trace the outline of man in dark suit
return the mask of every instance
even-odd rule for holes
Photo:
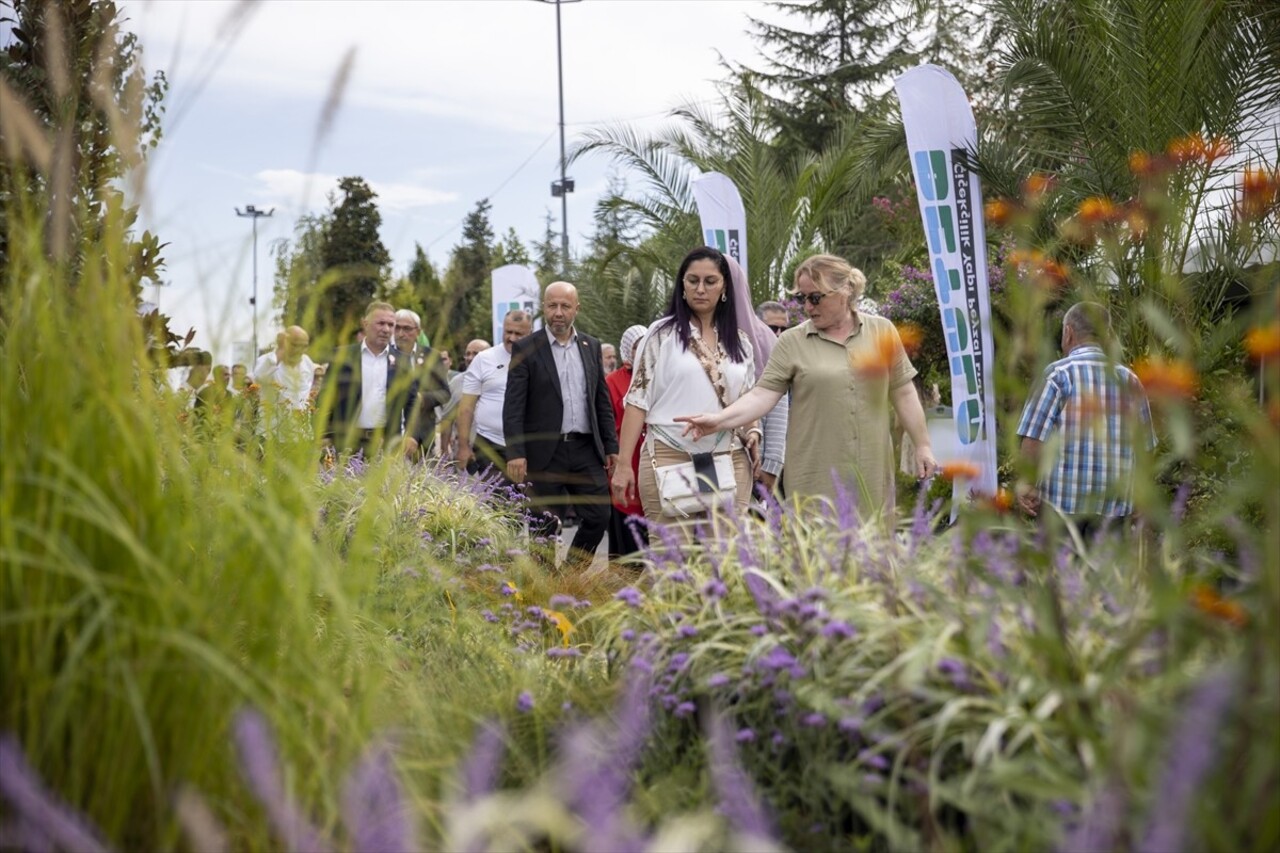
[[[608,479],[617,460],[618,444],[612,407],[605,382],[600,340],[577,332],[573,325],[579,309],[577,290],[570,282],[550,283],[543,294],[543,328],[514,343],[503,408],[504,433],[507,444],[507,475],[514,483],[528,481],[535,505],[561,520],[572,506],[580,524],[573,544],[574,562],[588,566],[607,529],[610,511]],[[554,518],[548,514],[544,534],[554,530]]]
[[[403,450],[407,458],[415,458],[426,439],[425,424],[417,416],[417,387],[409,360],[398,353],[392,345],[395,323],[395,308],[384,302],[372,302],[366,310],[362,323],[363,342],[338,349],[325,376],[324,398],[332,405],[324,434],[327,443],[347,452],[363,451],[366,456],[374,455],[385,445],[403,436]]]

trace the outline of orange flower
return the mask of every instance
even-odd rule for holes
[[[1024,181],[1023,188],[1025,197],[1031,201],[1037,201],[1054,186],[1055,180],[1053,176],[1040,172],[1034,172]]]
[[[1051,257],[1043,261],[1036,272],[1037,283],[1052,290],[1057,290],[1066,286],[1069,280],[1069,273],[1065,266]]]
[[[1040,263],[1043,259],[1043,253],[1038,250],[1014,249],[1007,254],[1006,260],[1010,265],[1017,266]]]
[[[1014,506],[1014,498],[1013,494],[1009,489],[999,488],[996,493],[989,498],[989,504],[991,508],[1001,513],[1006,513],[1011,511]]]
[[[1201,161],[1205,160],[1206,145],[1202,135],[1198,133],[1193,133],[1171,141],[1168,145],[1166,151],[1172,161],[1176,164],[1181,164],[1196,161]]]
[[[1150,219],[1145,211],[1138,207],[1131,207],[1125,215],[1126,223],[1128,227],[1131,239],[1135,241],[1140,241],[1144,239],[1150,226]]]
[[[1138,150],[1131,152],[1129,159],[1129,167],[1131,172],[1136,176],[1140,178],[1151,176],[1157,172],[1159,167],[1159,161],[1144,151]]]
[[[1250,329],[1245,338],[1244,343],[1245,349],[1253,360],[1258,361],[1280,357],[1280,319],[1265,327],[1257,327]]]
[[[1241,190],[1241,213],[1248,218],[1256,218],[1262,216],[1275,204],[1280,193],[1280,175],[1259,167],[1247,166],[1243,173],[1240,186]]]
[[[1239,628],[1244,627],[1248,621],[1248,613],[1239,603],[1222,597],[1216,590],[1205,584],[1199,584],[1193,589],[1191,599],[1194,606],[1204,614],[1228,623],[1234,627]]]
[[[996,227],[1002,227],[1010,221],[1016,209],[1013,204],[1004,199],[996,199],[987,203],[984,207],[985,218],[987,222]]]
[[[1133,369],[1150,397],[1169,400],[1189,399],[1195,396],[1198,389],[1198,377],[1194,368],[1188,362],[1181,360],[1166,361],[1160,358],[1150,358],[1139,361]]]
[[[921,329],[913,324],[904,324],[896,327],[903,346],[908,355],[913,356],[917,354],[923,342],[924,334]]]
[[[1078,209],[1078,215],[1081,221],[1092,226],[1116,221],[1122,215],[1118,207],[1108,198],[1101,196],[1093,196],[1082,201]]]
[[[851,356],[850,365],[855,373],[866,378],[881,378],[887,376],[894,362],[896,351],[893,339],[888,337],[882,337],[876,341],[875,345],[869,352]]]
[[[938,472],[941,477],[948,481],[953,481],[959,478],[968,479],[974,479],[980,476],[981,470],[978,465],[965,461],[949,461],[940,466]]]

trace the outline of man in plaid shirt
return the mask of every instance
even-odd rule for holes
[[[1086,301],[1070,307],[1063,319],[1061,344],[1065,357],[1048,365],[1036,394],[1027,402],[1017,429],[1023,458],[1039,472],[1036,486],[1020,485],[1017,504],[1030,516],[1037,516],[1043,502],[1057,507],[1085,532],[1131,515],[1133,476],[1137,452],[1150,451],[1156,444],[1146,392],[1136,375],[1125,366],[1110,362],[1100,343],[1109,333],[1109,320],[1104,306]]]

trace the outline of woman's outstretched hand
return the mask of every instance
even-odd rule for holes
[[[674,418],[674,422],[686,424],[681,436],[692,437],[695,441],[719,430],[720,414],[701,414],[689,416],[678,416]]]

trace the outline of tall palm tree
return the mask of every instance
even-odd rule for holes
[[[1178,140],[1196,136],[1239,144],[1260,121],[1280,107],[1280,9],[1266,0],[991,0],[1003,36],[998,65],[1009,112],[999,140],[987,136],[978,162],[989,194],[1017,195],[1018,180],[1038,168],[1058,177],[1058,190],[1045,212],[1045,226],[1068,217],[1087,197],[1102,196],[1118,202],[1139,196],[1144,187],[1129,158],[1136,152],[1162,153]],[[1131,309],[1140,301],[1152,300],[1168,315],[1187,322],[1219,310],[1222,287],[1204,287],[1187,296],[1187,277],[1210,251],[1219,270],[1239,267],[1252,249],[1235,242],[1229,224],[1230,193],[1213,193],[1240,164],[1221,158],[1208,165],[1174,172],[1168,196],[1171,200],[1146,236],[1116,250],[1074,250],[1077,267],[1115,300]],[[1129,342],[1144,350],[1153,340],[1130,310]]]
[[[832,239],[849,233],[865,203],[858,203],[861,190],[852,147],[837,143],[822,154],[787,155],[772,143],[760,94],[746,85],[731,88],[715,109],[692,104],[673,111],[674,123],[648,136],[628,125],[609,125],[591,129],[571,152],[571,160],[601,152],[629,171],[643,177],[644,193],[638,197],[615,196],[606,202],[635,213],[650,234],[633,252],[633,257],[645,257],[660,269],[673,270],[681,257],[702,240],[691,188],[692,179],[700,172],[722,172],[738,187],[747,213],[751,287],[754,301],[776,298],[786,284],[786,271],[799,253],[812,248],[836,249]]]

